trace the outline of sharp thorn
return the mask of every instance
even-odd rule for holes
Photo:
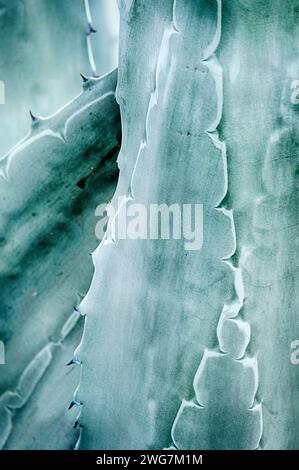
[[[75,406],[80,406],[81,404],[81,403],[74,399],[75,400],[72,400],[68,408],[68,410],[72,409],[74,405]]]
[[[80,75],[83,81],[83,83],[85,83],[89,80],[88,77],[87,78],[84,74],[80,73]]]
[[[29,112],[32,122],[34,122],[38,121],[38,117],[33,114],[31,110]]]
[[[78,420],[76,420],[73,425],[73,427],[74,429],[78,427],[79,423]]]
[[[74,308],[74,312],[75,312],[83,317],[85,317],[85,313],[82,313],[79,309],[78,307],[72,307]]]
[[[88,22],[89,32],[90,33],[96,33],[97,31],[90,22],[89,24]]]
[[[77,356],[73,356],[70,361],[65,365],[68,366],[75,364],[78,365],[82,363],[78,360]]]

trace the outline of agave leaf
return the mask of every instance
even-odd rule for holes
[[[142,39],[147,45],[146,53],[142,52],[149,64],[155,64],[150,96],[140,91],[141,99],[131,87],[129,71],[136,54],[125,40],[126,55],[121,51],[118,97],[123,98],[124,108],[123,118],[124,139],[119,160],[121,172],[114,203],[122,193],[129,199],[128,205],[138,202],[149,208],[151,203],[202,203],[204,207],[204,245],[201,251],[185,251],[184,240],[117,240],[113,243],[102,243],[93,255],[95,273],[90,290],[79,308],[86,316],[85,333],[77,354],[83,365],[78,398],[83,405],[79,422],[83,425],[79,448],[163,448],[171,443],[171,428],[182,397],[192,397],[192,381],[205,348],[214,348],[217,344],[216,327],[224,302],[229,302],[235,295],[233,269],[222,261],[230,257],[234,250],[232,218],[218,207],[226,193],[225,150],[217,136],[216,129],[221,111],[221,70],[213,53],[218,41],[219,15],[217,2],[159,2],[159,7],[140,1],[134,1],[129,10],[127,2],[123,2],[121,37],[130,38],[143,51],[138,35],[142,32]],[[136,63],[136,76],[148,73],[143,64]],[[161,21],[161,34],[153,34],[152,25]],[[130,127],[137,125],[137,134],[130,133]],[[137,120],[133,119],[137,108]],[[167,7],[169,16],[164,16]]]
[[[234,209],[237,244],[235,263],[242,268],[246,301],[243,310],[243,317],[251,326],[250,354],[258,357],[259,379],[258,399],[263,403],[263,436],[260,444],[263,449],[296,449],[299,445],[299,405],[298,401],[299,385],[298,367],[291,363],[291,343],[299,337],[298,298],[294,289],[298,281],[298,267],[295,254],[298,219],[298,193],[296,189],[299,149],[298,119],[299,105],[294,102],[294,81],[298,79],[298,32],[299,4],[295,1],[223,1],[223,33],[219,54],[224,70],[224,110],[222,122],[222,133],[227,143],[229,179],[229,203]]]
[[[286,89],[292,92],[294,46],[291,41],[296,33],[293,2],[225,2],[221,21],[222,6],[220,1],[172,2],[172,14],[164,26],[162,37],[147,30],[147,21],[156,24],[162,19],[166,2],[153,8],[144,1],[121,1],[121,38],[125,38],[126,55],[121,49],[118,94],[121,106],[124,135],[119,161],[121,173],[113,202],[119,211],[109,224],[107,238],[94,253],[95,274],[89,291],[79,308],[86,316],[84,335],[77,351],[82,367],[78,399],[83,405],[79,421],[82,425],[78,447],[111,449],[176,447],[180,449],[213,449],[297,448],[298,442],[295,425],[298,420],[296,401],[298,378],[290,360],[290,343],[298,329],[294,295],[295,271],[291,241],[296,227],[294,193],[297,138],[295,128],[296,108],[285,102]],[[204,203],[204,243],[201,251],[185,252],[183,241],[124,240],[116,238],[112,230],[122,217],[125,206],[129,207],[138,202],[148,208],[151,203]],[[136,61],[144,56],[155,65],[155,78],[150,95],[131,89],[130,70],[140,75],[147,69]],[[222,72],[214,52],[219,42],[225,81],[224,89],[228,99],[222,115]],[[274,59],[269,50],[273,37],[285,38],[286,24],[293,25],[287,42],[279,41]],[[216,131],[221,120],[221,136],[228,142],[228,166],[224,147]],[[131,37],[138,46],[139,55],[129,47]],[[138,41],[140,29],[147,48]],[[283,368],[284,382],[277,388]],[[286,17],[285,30],[279,20]],[[278,229],[282,212],[282,231]],[[254,73],[264,78],[261,84]],[[261,103],[257,117],[256,103]],[[272,333],[266,342],[267,329]],[[136,121],[136,134],[131,128]]]
[[[34,450],[39,449],[69,449],[74,446],[79,432],[79,427],[74,428],[78,411],[75,406],[72,410],[67,410],[68,402],[68,396],[74,388],[78,379],[79,370],[74,367],[66,369],[65,365],[66,357],[70,357],[74,343],[81,333],[82,323],[76,322],[71,332],[66,338],[61,337],[61,342],[57,344],[50,343],[34,357],[22,374],[20,382],[14,392],[6,393],[0,396],[1,412],[6,415],[6,422],[2,420],[3,426],[1,432],[1,447],[8,449]],[[30,423],[30,432],[28,432],[28,423]]]
[[[95,233],[95,210],[98,204],[105,203],[110,199],[114,191],[117,174],[116,157],[119,149],[120,131],[119,109],[114,96],[117,72],[115,71],[101,79],[92,79],[84,83],[84,91],[74,100],[50,118],[33,120],[31,133],[9,152],[1,161],[2,177],[0,181],[1,207],[1,340],[5,343],[6,363],[1,370],[1,390],[11,389],[13,393],[20,385],[20,376],[30,364],[40,371],[40,378],[48,379],[43,368],[48,364],[42,361],[40,368],[35,360],[46,347],[50,350],[52,363],[53,348],[61,343],[73,324],[65,324],[72,310],[86,290],[91,276],[91,267],[88,254],[97,244]],[[27,403],[37,383],[23,395],[22,406]],[[57,399],[57,409],[52,418],[64,410],[64,404]],[[52,386],[50,376],[47,391],[55,395],[56,382]],[[64,358],[65,364],[69,359],[69,349]],[[71,393],[67,383],[64,393]],[[44,441],[39,441],[34,444],[41,447]],[[26,433],[21,428],[20,433],[26,437]],[[27,441],[21,443],[25,447],[29,445]],[[32,435],[39,435],[36,428]],[[52,446],[49,429],[49,445]],[[43,416],[38,416],[36,424]]]

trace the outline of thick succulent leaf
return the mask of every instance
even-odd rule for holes
[[[82,425],[78,447],[110,449],[133,448],[160,448],[173,445],[180,449],[214,449],[294,448],[299,445],[295,428],[298,418],[295,396],[298,390],[298,378],[290,360],[291,335],[298,335],[294,291],[295,277],[291,241],[295,231],[294,190],[296,148],[295,111],[282,88],[290,91],[290,80],[294,79],[293,57],[296,13],[292,2],[225,2],[221,21],[222,4],[216,0],[160,2],[154,6],[142,0],[123,1],[121,5],[121,34],[122,42],[118,94],[122,115],[124,136],[119,161],[120,177],[113,203],[118,210],[115,220],[111,218],[107,238],[94,253],[95,274],[89,291],[79,309],[86,315],[85,331],[77,353],[83,364],[80,385],[76,398],[83,405],[79,420]],[[183,240],[122,240],[114,236],[113,228],[124,215],[124,210],[137,202],[148,208],[151,203],[200,203],[204,205],[203,246],[200,251],[186,251]],[[281,41],[273,58],[270,52],[273,37],[284,38],[286,34],[279,20],[281,16],[288,18],[285,24],[294,25],[287,43]],[[219,42],[226,101],[222,115],[222,71],[214,52]],[[142,76],[153,63],[153,80],[144,93]],[[228,166],[224,147],[215,131],[221,121],[222,136],[228,144]],[[142,86],[132,89],[132,70]],[[148,31],[148,24],[161,26],[162,33]],[[283,230],[278,230],[280,213],[283,212]],[[273,83],[273,72],[280,90]],[[281,63],[285,64],[286,73],[281,71]],[[144,55],[149,65],[142,63]],[[283,370],[284,382],[279,381]],[[290,422],[294,433],[290,434]]]
[[[89,293],[81,304],[81,311],[87,314],[85,334],[78,354],[83,363],[81,384],[78,395],[83,404],[80,420],[83,427],[81,446],[95,448],[161,448],[171,443],[171,427],[183,396],[192,396],[192,381],[205,347],[216,347],[216,327],[224,301],[230,302],[234,295],[234,278],[232,269],[221,260],[230,257],[234,250],[233,228],[231,218],[220,209],[214,208],[221,202],[226,190],[225,153],[215,131],[222,101],[218,83],[221,78],[221,72],[213,51],[217,44],[219,22],[217,2],[160,2],[159,9],[142,1],[135,1],[129,11],[124,8],[122,14],[128,22],[127,37],[134,37],[152,21],[151,14],[161,19],[167,6],[169,15],[163,25],[163,34],[155,36],[155,47],[151,46],[147,53],[148,63],[155,63],[154,78],[142,123],[136,123],[143,130],[123,143],[126,152],[130,157],[122,161],[117,197],[124,188],[133,199],[128,205],[138,202],[149,208],[151,203],[204,203],[204,245],[201,251],[185,251],[184,240],[118,240],[114,243],[103,243],[94,254],[95,274]],[[121,94],[128,110],[131,97],[131,85],[124,68],[120,70]],[[122,116],[128,129],[134,119],[127,110]],[[130,49],[127,49],[126,64],[130,62]],[[141,67],[137,66],[138,75],[145,72]],[[140,102],[135,90],[135,102]],[[141,90],[141,103],[145,98]]]
[[[2,177],[0,181],[1,207],[1,328],[1,340],[5,343],[6,365],[2,367],[0,381],[2,391],[9,389],[15,392],[20,386],[20,376],[28,365],[35,365],[41,351],[48,348],[52,356],[54,345],[62,342],[70,326],[64,326],[72,310],[86,291],[91,278],[91,265],[88,254],[98,243],[95,233],[95,210],[97,205],[109,201],[114,191],[117,174],[116,157],[119,149],[120,133],[119,109],[114,96],[117,72],[115,71],[101,79],[92,79],[84,84],[84,92],[51,118],[33,120],[31,133],[1,160]],[[64,403],[58,399],[53,419],[64,409]],[[47,383],[47,393],[55,395],[56,382]],[[64,389],[65,397],[71,397],[69,382]],[[66,354],[64,358],[65,364],[71,358]],[[43,446],[44,441],[37,441],[36,446]],[[52,446],[50,429],[47,438]],[[25,404],[34,390],[21,403]],[[39,415],[35,424],[43,418]],[[43,371],[43,360],[39,371]],[[24,430],[19,432],[26,438]],[[32,435],[38,435],[36,428]],[[21,445],[28,446],[28,440]],[[48,374],[43,377],[48,381]]]
[[[72,449],[78,437],[79,427],[74,428],[78,411],[74,408],[68,411],[68,407],[72,390],[76,386],[79,371],[73,367],[66,370],[66,358],[71,357],[73,346],[82,332],[82,322],[74,323],[74,331],[59,344],[48,344],[33,360],[31,364],[32,371],[36,372],[33,366],[34,362],[38,363],[37,372],[38,379],[33,385],[31,392],[17,401],[15,395],[10,395],[10,399],[6,398],[7,394],[1,395],[0,404],[6,403],[5,407],[1,406],[1,411],[6,417],[6,421],[2,421],[1,445],[5,444],[4,449],[22,449],[26,450],[47,449]],[[21,387],[18,386],[14,393],[19,396]],[[42,367],[40,357],[44,358]],[[30,432],[28,432],[28,423],[30,423]],[[42,377],[38,376],[42,370]],[[48,359],[49,350],[51,355]],[[23,376],[27,373],[25,369]]]
[[[294,291],[298,281],[298,266],[295,253],[298,228],[298,193],[295,185],[298,180],[299,135],[298,128],[299,104],[295,99],[294,81],[299,79],[298,66],[299,2],[291,0],[282,2],[278,0],[230,1],[223,2],[223,33],[219,54],[224,70],[224,110],[222,124],[222,133],[227,143],[229,182],[228,201],[233,208],[236,228],[237,250],[234,262],[242,268],[246,300],[243,311],[243,317],[251,326],[250,354],[258,356],[259,380],[258,396],[263,405],[263,435],[260,447],[267,449],[298,449],[299,445],[299,379],[298,368],[290,360],[292,352],[291,345],[299,336],[298,297]]]

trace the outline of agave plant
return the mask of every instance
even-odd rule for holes
[[[1,367],[1,444],[7,448],[67,448],[76,442],[76,449],[297,449],[299,444],[298,368],[291,359],[292,348],[299,337],[298,306],[294,288],[298,279],[293,247],[297,231],[296,208],[297,204],[296,183],[299,139],[296,125],[298,114],[298,26],[299,4],[297,0],[120,0],[119,69],[100,78],[84,78],[83,93],[47,120],[32,114],[32,132],[1,159],[1,305],[2,333],[8,363]],[[203,238],[199,248],[186,250],[186,240],[178,238],[149,237],[136,228],[134,237],[121,237],[115,229],[129,210],[132,215],[137,205],[150,212],[152,205],[178,206],[200,204]],[[94,233],[94,211],[97,204],[109,202],[107,232],[97,248]],[[96,2],[85,2],[88,54],[91,71],[95,74],[91,37],[95,29],[91,18]],[[35,423],[30,437],[26,429],[27,421]],[[84,323],[83,337],[79,341],[81,317]],[[94,268],[92,281],[90,253]]]

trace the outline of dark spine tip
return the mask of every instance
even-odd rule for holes
[[[97,31],[90,22],[89,24],[88,22],[89,33],[96,33]]]
[[[31,110],[29,112],[32,122],[36,122],[38,120],[37,116],[34,115]]]
[[[83,81],[83,83],[86,83],[88,80],[88,76],[87,78],[84,74],[80,73],[80,75]]]
[[[73,356],[70,361],[65,365],[68,366],[75,364],[78,365],[82,363],[78,360],[77,356]]]
[[[75,312],[83,317],[85,317],[85,313],[82,313],[79,309],[78,307],[74,307],[74,312]]]
[[[68,408],[68,410],[72,409],[74,406],[78,406],[82,404],[76,400],[72,400]]]
[[[69,410],[73,408],[73,406],[79,406],[83,404],[74,398],[70,403],[69,407],[68,408]]]
[[[73,427],[75,430],[78,426],[79,425],[78,420],[76,420],[73,425]]]

